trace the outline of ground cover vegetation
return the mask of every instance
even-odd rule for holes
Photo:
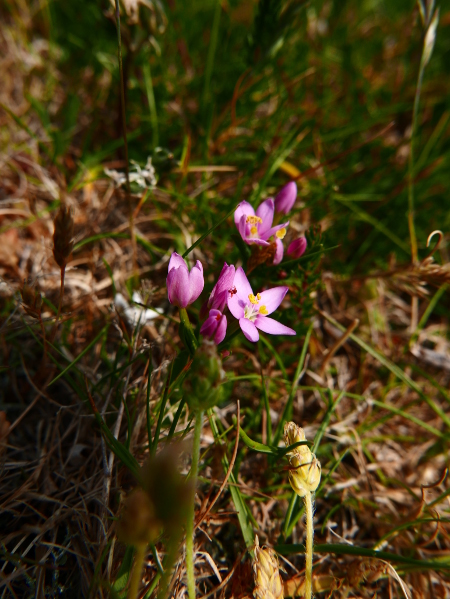
[[[1,357],[0,456],[0,597],[265,597],[448,597],[450,593],[449,487],[447,477],[450,424],[449,254],[450,206],[450,2],[367,0],[363,1],[122,0],[37,1],[5,0],[0,4],[0,302]]]

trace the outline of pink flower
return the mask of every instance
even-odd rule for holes
[[[297,195],[297,187],[296,183],[292,181],[286,184],[280,191],[275,198],[274,202],[275,204],[275,212],[281,212],[287,215],[291,210],[295,203]]]
[[[282,261],[284,253],[284,247],[282,241],[278,238],[275,239],[276,248],[275,257],[274,255],[273,264],[277,265]]]
[[[244,334],[248,340],[254,342],[258,341],[259,337],[258,329],[264,332],[271,334],[296,335],[296,331],[267,316],[275,311],[281,303],[288,290],[288,287],[277,287],[258,293],[256,297],[241,266],[236,271],[234,282],[235,292],[230,294],[228,301],[228,307],[233,316],[239,320],[239,324]]]
[[[301,237],[291,242],[292,243],[288,246],[287,253],[295,259],[299,258],[303,255],[306,249],[307,245],[307,241],[305,237]]]
[[[200,261],[197,261],[195,265],[190,272],[183,258],[174,251],[169,262],[167,281],[167,285],[169,301],[174,305],[180,308],[184,308],[188,305],[193,303],[200,295],[204,286],[203,267]]]
[[[235,275],[235,265],[229,265],[225,262],[217,282],[212,291],[207,304],[208,308],[218,310],[222,312],[227,303],[228,295],[229,290],[233,287],[233,283]]]
[[[284,223],[276,226],[272,226],[275,208],[273,199],[269,198],[260,204],[255,213],[253,208],[248,202],[244,201],[239,204],[234,214],[235,223],[243,240],[248,244],[255,244],[263,246],[270,246],[268,240],[272,235],[281,240],[284,236],[289,222]]]
[[[216,309],[211,309],[208,317],[203,324],[199,332],[204,336],[208,338],[213,338],[214,342],[217,344],[221,343],[224,339],[226,334],[227,326],[227,319],[225,315],[223,315],[221,311]]]

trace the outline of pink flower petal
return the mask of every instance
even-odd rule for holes
[[[199,296],[203,290],[204,286],[203,267],[200,261],[197,260],[196,265],[192,269],[189,274],[189,299],[188,304],[193,303]]]
[[[286,184],[280,191],[275,198],[275,208],[276,212],[282,212],[286,215],[292,209],[295,203],[297,195],[297,187],[296,183],[292,181]]]
[[[227,319],[225,315],[222,315],[222,316],[219,322],[216,332],[214,336],[214,341],[217,345],[221,343],[224,339],[226,335],[227,325]]]
[[[296,331],[286,326],[271,318],[264,316],[258,315],[255,321],[255,326],[260,330],[269,334],[280,335],[296,335]]]
[[[219,276],[217,283],[212,291],[220,292],[219,293],[229,289],[233,284],[235,273],[235,269],[234,265],[229,265],[225,262],[222,270]]]
[[[248,239],[244,239],[245,242],[250,245],[253,244],[267,247],[268,246],[271,244],[262,239],[258,238],[250,238]]]
[[[241,329],[247,339],[252,342],[255,342],[259,340],[259,334],[255,325],[251,321],[246,318],[240,318],[239,323]]]
[[[245,240],[247,236],[247,229],[246,218],[247,218],[245,214],[243,214],[237,224],[238,230],[243,240],[244,239]]]
[[[244,301],[246,306],[249,302],[248,296],[254,293],[249,282],[242,267],[239,267],[236,271],[234,281],[234,286],[237,292],[236,296]]]
[[[284,286],[280,286],[261,292],[261,298],[259,301],[259,306],[265,306],[269,315],[276,310],[281,303],[289,289],[288,287]]]
[[[264,232],[261,236],[264,240],[266,240],[273,235],[279,230],[283,228],[285,228],[289,225],[289,221],[285,222],[287,223],[280,224],[273,227]]]
[[[175,267],[170,270],[167,277],[167,285],[169,301],[175,306],[185,308],[189,303],[190,294],[189,277],[189,273],[187,267]]]
[[[168,268],[168,272],[174,268],[183,267],[186,269],[188,268],[183,258],[177,252],[173,252],[170,259]]]
[[[224,339],[226,333],[227,325],[227,321],[226,317],[218,310],[212,309],[209,313],[208,317],[201,327],[200,332],[202,335],[208,338],[214,338],[215,343],[218,344]]]
[[[244,316],[244,308],[249,302],[248,295],[253,293],[251,287],[241,266],[236,271],[233,285],[236,290],[236,293],[229,293],[228,300],[228,308],[235,318],[240,319]]]
[[[282,261],[284,253],[284,247],[282,241],[278,238],[275,239],[276,247],[276,252],[274,257],[273,264],[276,265],[280,263]]]
[[[248,216],[254,216],[255,212],[252,206],[248,202],[244,201],[242,201],[237,207],[234,214],[234,220],[237,227],[243,215]]]
[[[262,219],[262,222],[259,226],[259,232],[261,237],[263,236],[264,232],[268,230],[272,227],[274,212],[274,202],[272,198],[269,198],[262,202],[256,211],[256,215]]]

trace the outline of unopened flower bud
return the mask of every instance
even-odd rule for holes
[[[302,445],[295,448],[288,454],[289,458],[289,480],[292,488],[300,497],[304,497],[308,493],[313,493],[317,488],[320,482],[321,476],[321,465],[314,454],[311,451],[307,445]],[[285,437],[285,444],[288,446],[298,442],[306,440],[304,431],[293,422],[285,423],[284,433]]]
[[[202,292],[204,285],[203,267],[200,261],[197,261],[194,267],[189,271],[184,259],[174,251],[169,262],[167,281],[168,296],[170,303],[180,308],[185,308],[196,300]]]
[[[227,326],[227,319],[225,315],[223,315],[221,311],[215,309],[211,309],[208,317],[201,327],[200,332],[204,337],[215,340],[214,341],[217,345],[221,343],[224,339],[226,334]]]
[[[229,265],[225,262],[216,284],[211,293],[207,303],[207,307],[209,310],[214,309],[223,312],[225,307],[226,306],[230,291],[232,289],[235,275],[235,265]]]
[[[291,421],[291,422],[285,424],[284,428],[284,432],[285,442],[286,446],[289,446],[299,442],[306,441],[306,437],[303,429]],[[293,451],[300,449],[301,445]]]
[[[287,254],[291,256],[294,259],[300,258],[306,250],[307,246],[307,239],[303,236],[291,242],[287,250]]]
[[[68,208],[62,203],[54,221],[54,229],[53,240],[54,244],[53,253],[56,262],[61,269],[65,267],[73,249],[73,241],[74,223],[71,208]]]
[[[295,203],[297,195],[297,187],[296,183],[292,181],[286,184],[280,191],[275,198],[274,203],[276,212],[281,212],[285,214],[289,213],[293,207]]]
[[[311,493],[315,492],[320,482],[321,476],[321,466],[315,455],[310,452],[310,462],[305,462],[295,455],[290,457],[289,464],[290,462],[289,479],[292,488],[300,497],[304,497],[307,493]]]
[[[284,595],[283,590],[283,583],[279,573],[278,559],[275,552],[269,548],[265,547],[260,548],[258,536],[255,536],[255,543],[253,567],[255,584],[254,595],[255,599],[283,599]]]

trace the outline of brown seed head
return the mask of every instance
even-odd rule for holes
[[[278,560],[275,552],[267,547],[260,547],[258,536],[255,536],[255,558],[253,562],[254,577],[255,583],[254,595],[255,599],[283,599],[284,595],[283,590],[283,583],[279,573]]]
[[[150,543],[155,541],[160,533],[162,528],[161,524],[155,516],[155,509],[148,494],[142,488],[137,488],[125,499],[122,513],[117,528],[117,535],[120,540],[128,544],[137,545],[143,543]]]
[[[53,240],[54,244],[53,253],[55,260],[60,268],[64,268],[66,265],[73,248],[73,237],[74,223],[71,208],[68,208],[62,203],[54,221],[54,229]]]
[[[33,286],[29,286],[25,281],[22,288],[20,291],[22,299],[24,309],[28,315],[34,318],[39,319],[41,316],[42,298],[41,294],[39,290]]]

